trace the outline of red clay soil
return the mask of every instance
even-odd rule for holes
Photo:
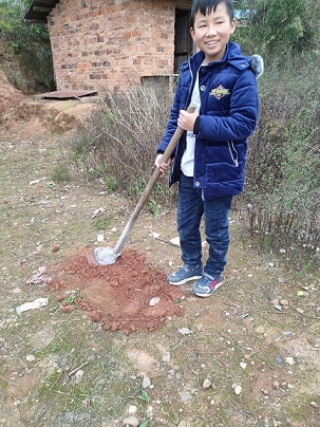
[[[116,261],[113,265],[105,266],[90,266],[86,256],[88,248],[54,266],[53,285],[55,291],[70,290],[78,290],[81,297],[76,303],[81,310],[88,314],[93,322],[101,322],[104,330],[116,331],[121,330],[128,334],[134,331],[152,331],[163,325],[168,316],[181,316],[184,312],[177,302],[183,295],[179,289],[168,284],[164,273],[150,265],[146,260],[145,256],[133,250],[126,250]],[[65,301],[61,304],[63,312],[73,311],[74,307]],[[150,305],[151,298],[160,297],[160,302],[154,306]],[[59,294],[56,300],[61,301],[65,299]]]

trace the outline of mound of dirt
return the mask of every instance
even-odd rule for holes
[[[18,104],[23,98],[23,94],[11,85],[2,70],[0,70],[0,86],[1,90],[0,103],[0,113],[3,113],[12,107]]]
[[[116,331],[121,330],[128,334],[134,331],[152,331],[164,324],[168,316],[181,316],[184,312],[177,302],[183,295],[179,289],[167,283],[164,273],[148,264],[145,257],[133,250],[124,251],[122,255],[113,265],[105,266],[89,266],[86,255],[86,248],[79,253],[61,262],[54,267],[54,274],[53,289],[57,291],[78,290],[80,297],[73,302],[77,304],[79,308],[87,313],[93,322],[101,322],[104,330]],[[66,300],[62,305],[62,311],[67,312],[74,309]],[[57,300],[62,301],[63,297],[58,295]]]

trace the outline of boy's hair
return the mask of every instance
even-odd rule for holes
[[[234,11],[233,0],[194,0],[193,3],[191,13],[191,26],[194,27],[195,16],[197,12],[199,12],[205,16],[209,13],[216,10],[217,6],[221,3],[225,3],[227,11],[231,22],[234,18]]]

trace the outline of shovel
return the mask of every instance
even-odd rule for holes
[[[91,254],[96,265],[113,265],[117,259],[121,255],[121,251],[133,226],[138,218],[141,211],[149,197],[160,175],[160,170],[156,167],[148,183],[135,208],[117,243],[114,248],[108,247],[100,247],[93,250]],[[184,131],[178,127],[172,137],[165,151],[161,160],[161,163],[167,162],[170,158],[180,139]],[[190,113],[194,113],[195,108],[191,106],[186,110]]]

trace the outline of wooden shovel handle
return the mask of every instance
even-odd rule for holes
[[[113,250],[115,255],[119,255],[125,243],[127,238],[139,215],[150,195],[160,175],[160,170],[156,167],[147,185],[136,206],[118,241]],[[184,131],[178,127],[172,137],[165,151],[161,160],[161,163],[166,162],[169,160],[181,137]],[[190,106],[187,110],[189,113],[193,113],[195,110],[195,108]]]

